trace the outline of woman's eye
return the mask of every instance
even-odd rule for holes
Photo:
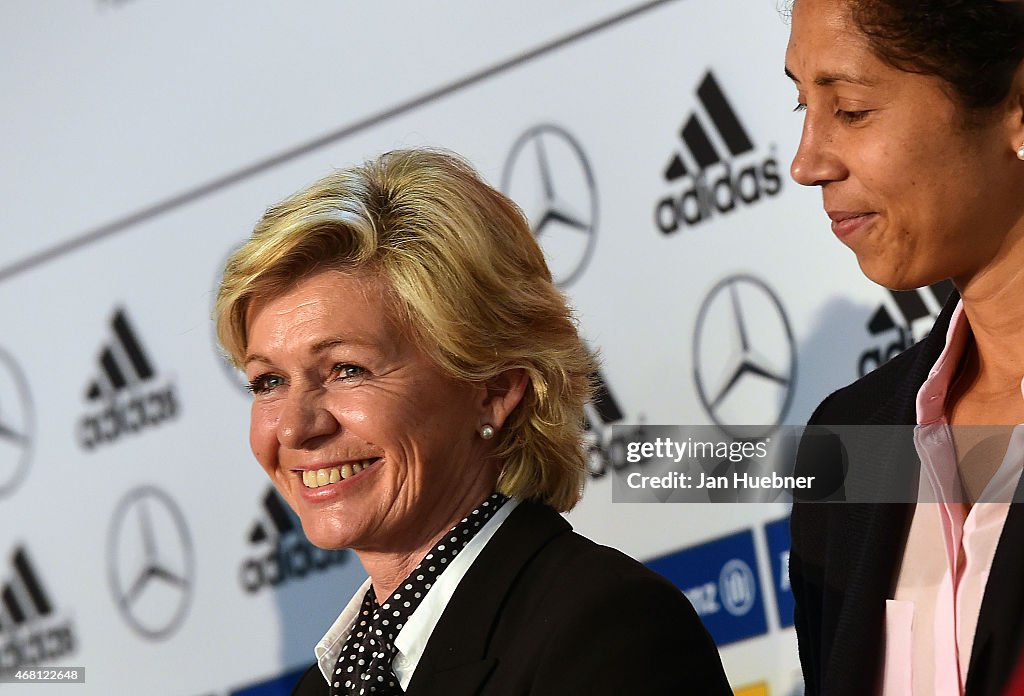
[[[280,376],[271,374],[257,376],[249,382],[248,388],[251,393],[255,395],[265,394],[280,386],[285,381]]]
[[[367,375],[367,371],[361,367],[356,365],[345,363],[335,365],[332,371],[332,378],[337,380],[350,381],[362,378]]]
[[[856,111],[837,110],[836,114],[839,119],[847,123],[856,123],[864,120],[871,112],[870,110]]]
[[[806,103],[802,103],[798,102],[795,107],[794,106],[793,112],[803,112],[807,110],[807,106]]]

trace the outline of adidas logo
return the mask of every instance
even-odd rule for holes
[[[6,583],[0,591],[0,603],[2,607],[0,614],[0,633],[4,633],[16,627],[52,614],[54,609],[23,547],[18,547],[11,559],[14,572],[14,578]]]
[[[858,375],[863,376],[875,369],[910,347],[921,337],[914,336],[914,327],[918,320],[927,318],[929,327],[955,288],[949,279],[926,287],[908,291],[888,291],[897,316],[883,302],[867,322],[867,330],[873,337],[887,334],[894,329],[897,331],[896,338],[888,344],[869,349],[861,354],[858,364]]]
[[[173,383],[157,384],[157,374],[124,310],[118,308],[111,319],[112,340],[101,349],[98,358],[99,376],[86,386],[85,397],[88,404],[96,404],[95,412],[80,419],[78,431],[79,441],[83,449],[90,450],[99,445],[114,442],[126,434],[137,432],[145,428],[158,425],[177,416],[179,408]]]
[[[261,514],[252,527],[248,536],[249,543],[258,546],[271,546],[269,553],[246,559],[240,569],[240,583],[247,592],[254,593],[268,586],[276,587],[292,581],[301,579],[312,573],[324,572],[334,565],[340,565],[348,562],[349,554],[342,550],[325,550],[313,546],[300,531],[297,518],[287,507],[274,488],[269,487],[263,498]]]
[[[12,672],[24,667],[59,658],[73,651],[76,642],[69,622],[55,624],[53,604],[23,546],[18,546],[10,558],[12,575],[0,585],[0,673]]]
[[[250,543],[257,544],[272,539],[276,540],[279,536],[296,530],[293,513],[288,509],[274,489],[270,488],[265,495],[263,501],[263,508],[266,515],[265,519],[257,520],[252,529],[249,536]]]
[[[780,191],[783,183],[778,171],[778,163],[773,154],[762,162],[753,162],[734,172],[732,160],[755,151],[754,144],[710,70],[695,91],[699,107],[682,125],[680,135],[684,151],[674,153],[664,172],[664,179],[670,184],[685,181],[685,188],[662,199],[656,204],[654,217],[659,230],[666,234],[676,232],[682,224],[692,226],[708,220],[717,213],[730,213],[740,203],[751,206],[765,196],[776,196]]]
[[[906,291],[888,291],[903,321],[901,326],[910,328],[916,320],[927,317],[933,321],[955,288],[951,280],[946,280],[920,289]],[[872,335],[877,335],[898,327],[897,322],[883,303],[868,322],[867,328]]]
[[[587,473],[592,478],[600,478],[607,474],[609,468],[620,469],[627,466],[627,442],[635,438],[635,433],[615,432],[611,426],[622,421],[625,416],[602,373],[598,371],[591,377],[595,387],[593,399],[585,405],[584,414],[585,425],[584,444],[587,451]]]

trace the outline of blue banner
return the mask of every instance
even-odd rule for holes
[[[764,605],[760,590],[761,584],[752,531],[748,530],[647,561],[647,566],[669,579],[685,593],[718,646],[765,634],[768,629]]]
[[[789,516],[772,523],[766,524],[765,529],[771,564],[771,569],[780,623],[782,628],[794,625],[794,600],[788,574],[790,547],[789,524]]]

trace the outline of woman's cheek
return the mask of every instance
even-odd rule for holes
[[[264,407],[255,403],[251,414],[250,431],[250,447],[254,455],[263,467],[268,469],[268,457],[272,456],[275,449],[276,437],[276,417]]]

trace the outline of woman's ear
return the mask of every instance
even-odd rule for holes
[[[1018,68],[1011,86],[1009,102],[1010,109],[1009,124],[1012,133],[1011,138],[1011,146],[1018,156],[1024,159],[1021,155],[1024,150],[1024,61]]]
[[[487,423],[499,430],[512,412],[521,401],[524,395],[529,379],[527,372],[524,368],[512,368],[504,371],[492,378],[487,380],[485,384],[485,391],[480,427]]]

